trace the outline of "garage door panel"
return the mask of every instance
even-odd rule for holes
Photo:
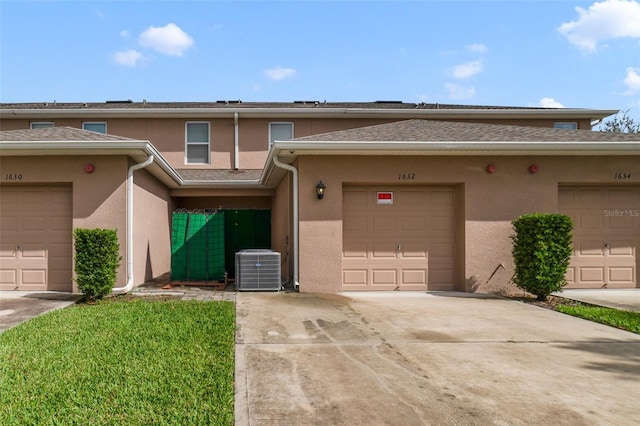
[[[402,284],[413,285],[427,285],[428,281],[427,277],[428,277],[426,269],[403,269],[402,272]]]
[[[72,291],[72,261],[72,193],[70,185],[50,186],[41,186],[14,185],[16,186],[0,186],[2,201],[0,205],[0,226],[3,242],[0,249],[2,289],[35,290],[49,290]]]
[[[397,285],[398,281],[397,280],[397,270],[393,269],[372,269],[372,285],[376,286],[377,285]]]
[[[635,269],[631,267],[610,267],[609,270],[609,284],[616,283],[625,283],[625,284],[633,282],[635,273]]]
[[[438,187],[418,187],[350,188],[346,187],[343,198],[343,287],[344,291],[355,290],[431,290],[431,280],[440,281],[439,288],[455,289],[455,226],[454,189]],[[393,192],[393,204],[377,204],[377,192]],[[436,265],[435,273],[431,273],[432,265]],[[367,249],[366,256],[363,251],[365,241]]]
[[[640,186],[602,186],[600,187],[562,187],[559,191],[559,200],[560,212],[571,216],[574,222],[573,239],[574,252],[571,260],[570,270],[567,274],[568,288],[631,288],[640,286],[638,282],[638,248],[640,244],[640,215],[635,215],[640,209]]]

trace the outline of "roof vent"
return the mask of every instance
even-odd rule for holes
[[[380,104],[400,104],[404,103],[402,101],[388,100],[378,100],[373,103]]]
[[[130,104],[134,102],[130,99],[127,100],[107,100],[106,103],[109,104],[116,104],[120,103],[125,104]]]
[[[313,104],[315,105],[319,103],[319,101],[311,100],[298,100],[293,102],[295,103],[293,104]]]
[[[239,100],[217,100],[216,103],[221,104],[229,105],[230,104],[238,104],[242,103],[242,101],[238,99]]]

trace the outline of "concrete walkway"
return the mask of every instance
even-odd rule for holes
[[[637,409],[640,378],[640,336],[520,302],[487,296],[455,293],[390,293],[318,295],[294,293],[237,293],[236,398],[236,425],[343,425],[481,425],[488,424],[511,425],[550,424],[585,425],[640,425],[640,413]]]
[[[63,292],[52,292],[46,291],[38,292],[16,291],[0,291],[0,332],[4,331],[39,315],[74,304],[82,296]]]
[[[640,289],[565,289],[555,294],[559,296],[578,301],[595,305],[625,310],[640,311]]]

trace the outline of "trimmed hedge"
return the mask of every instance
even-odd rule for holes
[[[561,214],[537,213],[522,216],[512,222],[515,232],[511,237],[513,245],[512,252],[515,264],[515,274],[513,280],[516,286],[537,296],[538,300],[545,301],[548,295],[563,288],[567,283],[565,277],[572,252],[572,234],[573,224],[570,217]]]
[[[118,268],[122,258],[119,254],[119,245],[116,231],[107,229],[88,229],[76,228],[73,232],[76,256],[75,263],[76,281],[81,292],[90,300],[100,299],[111,292],[115,283]]]

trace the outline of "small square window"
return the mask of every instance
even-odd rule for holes
[[[186,122],[186,145],[185,160],[187,164],[209,164],[210,140],[210,122]]]
[[[85,130],[106,134],[107,132],[107,126],[105,122],[84,122],[82,125],[83,130]]]
[[[31,122],[30,125],[30,129],[36,129],[49,128],[54,127],[54,122]]]
[[[292,122],[270,122],[269,125],[269,146],[271,146],[274,141],[278,141],[289,140],[293,139],[294,135],[294,127]]]
[[[577,130],[578,126],[576,122],[555,122],[554,124],[554,128],[559,129]]]

